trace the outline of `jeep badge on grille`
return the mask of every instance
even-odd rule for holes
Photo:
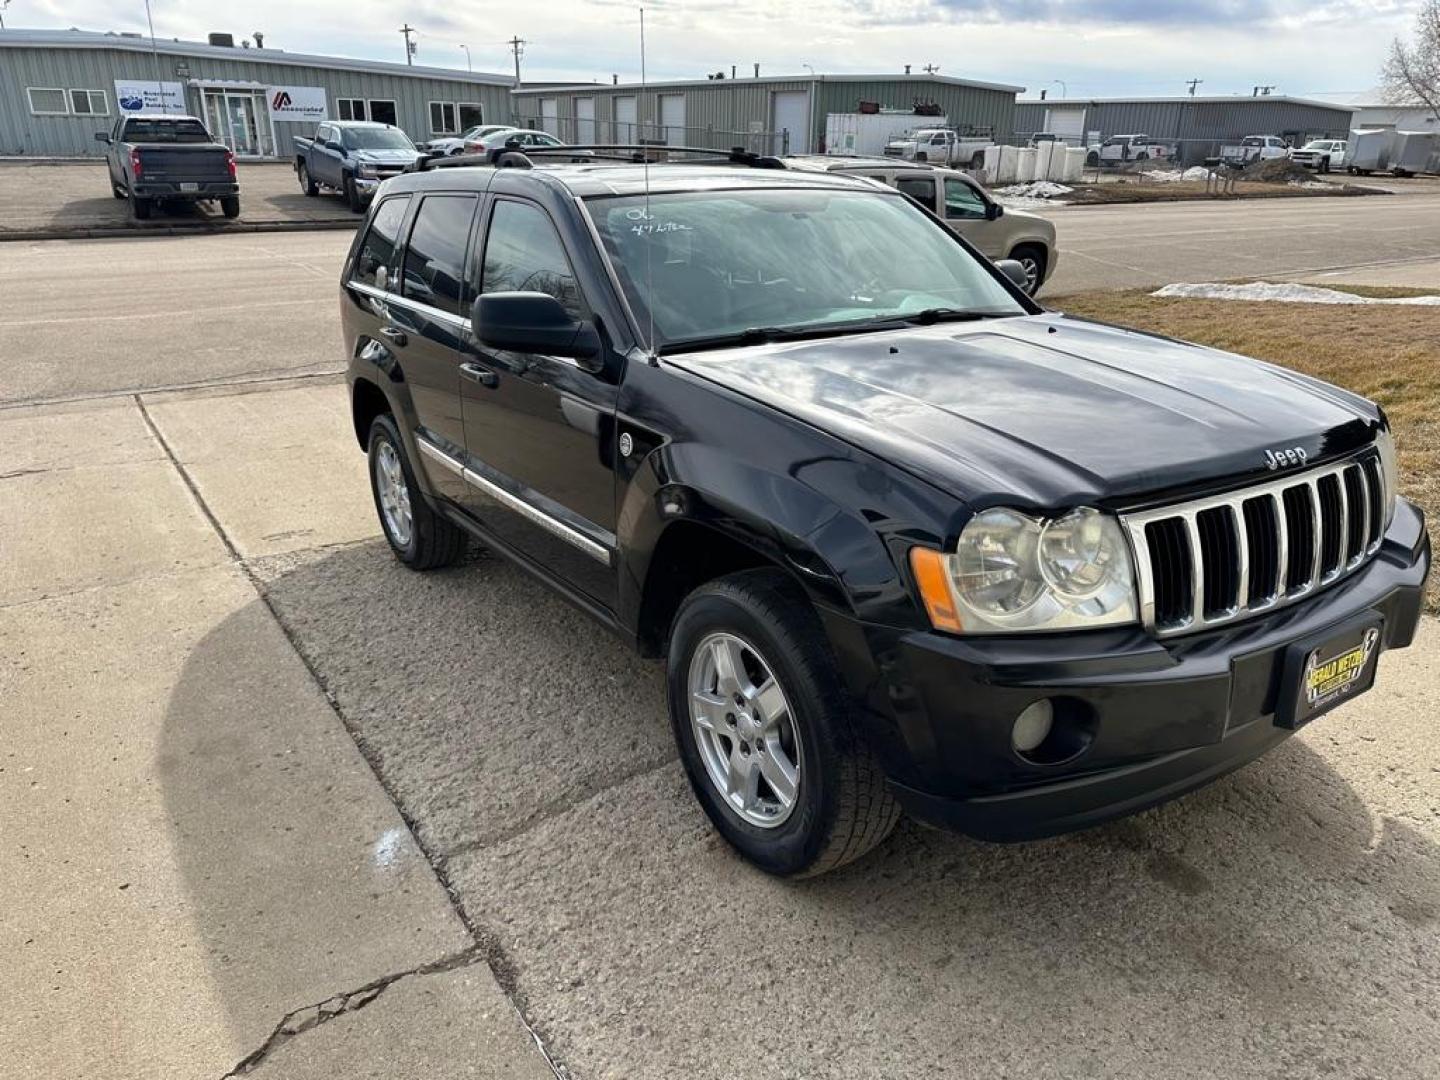
[[[1274,471],[1285,467],[1305,464],[1308,457],[1307,453],[1302,447],[1283,448],[1275,450],[1266,449],[1265,454],[1265,461],[1269,470]]]

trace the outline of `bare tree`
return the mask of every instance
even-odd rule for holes
[[[1408,44],[1396,38],[1382,72],[1383,83],[1388,99],[1395,104],[1419,103],[1440,115],[1440,0],[1425,0],[1418,12],[1413,41]]]

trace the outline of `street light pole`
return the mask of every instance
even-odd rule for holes
[[[461,44],[460,47],[466,52],[467,60],[467,70],[473,73],[473,65],[471,59],[471,54],[469,46],[465,44]]]
[[[1068,96],[1068,87],[1064,80],[1058,79],[1050,80],[1050,84],[1056,84],[1060,85],[1062,92],[1062,99],[1067,98]]]
[[[804,153],[812,152],[811,143],[814,137],[815,96],[816,88],[816,74],[812,65],[805,63],[801,65],[810,72],[810,84],[808,97],[807,130],[805,140]]]

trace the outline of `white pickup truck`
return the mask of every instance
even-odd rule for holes
[[[1169,157],[1169,147],[1145,134],[1111,136],[1099,144],[1093,144],[1087,148],[1087,164],[1091,166],[1108,165],[1118,165],[1130,162],[1141,162],[1151,160],[1163,160]]]
[[[1224,164],[1236,167],[1244,167],[1255,162],[1290,157],[1291,147],[1282,139],[1275,136],[1252,135],[1243,138],[1240,143],[1222,146],[1220,156]]]
[[[994,144],[991,138],[961,135],[952,129],[941,128],[917,129],[906,137],[890,141],[883,149],[884,156],[911,161],[975,169],[983,168],[985,149]]]

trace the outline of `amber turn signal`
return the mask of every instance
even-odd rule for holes
[[[932,625],[937,629],[957,633],[962,632],[963,627],[955,605],[949,582],[949,574],[943,554],[934,550],[917,546],[910,549],[911,567]]]

